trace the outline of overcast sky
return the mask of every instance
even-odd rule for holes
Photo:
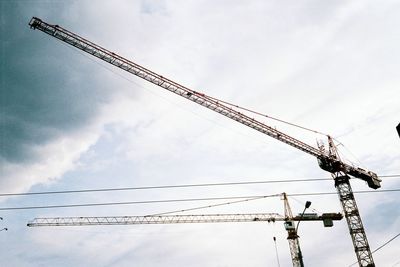
[[[82,53],[39,31],[30,30],[28,24],[33,15],[51,24],[57,24],[85,38],[190,88],[232,103],[331,135],[336,139],[344,159],[382,175],[400,174],[400,140],[395,128],[400,121],[400,34],[400,4],[396,1],[242,1],[14,1],[4,0],[0,2],[1,27],[0,194],[85,189],[317,178],[329,178],[329,174],[319,169],[315,158],[134,77]],[[278,253],[281,266],[292,266],[283,223],[262,223],[141,226],[115,226],[27,228],[26,223],[35,217],[66,216],[145,215],[215,204],[222,201],[173,203],[82,208],[9,210],[3,208],[48,205],[237,196],[268,195],[282,193],[336,192],[332,181],[268,184],[77,194],[0,197],[0,228],[7,227],[8,231],[0,231],[0,266],[7,266],[256,266],[278,266],[273,237],[277,238]],[[300,242],[306,266],[347,266],[357,261],[345,221],[340,221],[332,228],[324,228],[321,223],[304,222],[299,227]],[[399,192],[355,194],[372,251],[400,232]],[[194,211],[198,214],[268,212],[283,214],[283,203],[278,197]],[[312,212],[341,212],[337,195],[296,197],[289,199],[295,214],[301,212],[307,199],[312,201]],[[397,266],[400,261],[398,251],[400,240],[396,239],[373,255],[377,266]],[[258,119],[314,146],[317,140],[326,140],[325,136],[299,130],[264,118]],[[383,178],[382,189],[399,189],[399,178]],[[370,190],[363,181],[353,179],[353,191]]]

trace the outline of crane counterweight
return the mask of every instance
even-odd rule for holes
[[[322,155],[317,157],[318,163],[320,168],[331,173],[343,172],[352,176],[360,179],[366,181],[370,188],[377,189],[381,187],[380,183],[382,180],[378,177],[376,173],[358,167],[342,164],[344,163],[336,159],[333,159],[324,155]]]

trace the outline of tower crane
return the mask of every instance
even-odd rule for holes
[[[52,217],[36,218],[26,224],[29,227],[57,226],[88,226],[111,225],[126,225],[149,224],[168,224],[211,223],[221,223],[234,222],[238,223],[249,222],[269,222],[283,221],[286,230],[288,234],[287,238],[289,245],[293,267],[304,267],[297,229],[295,222],[306,221],[323,221],[324,227],[333,227],[333,220],[341,220],[344,216],[340,213],[322,213],[320,216],[315,213],[306,216],[301,215],[293,216],[286,193],[282,193],[282,199],[284,202],[284,216],[277,213],[226,214],[211,214],[189,215],[157,215],[135,216],[114,216],[92,217]]]
[[[315,147],[303,142],[257,120],[240,112],[237,106],[228,103],[212,97],[184,86],[152,71],[104,48],[84,38],[57,25],[53,25],[43,21],[37,17],[33,17],[29,23],[30,27],[41,31],[72,46],[134,75],[150,82],[162,88],[223,115],[246,126],[254,129],[279,141],[287,144],[316,158],[320,167],[324,170],[331,173],[348,226],[357,258],[360,267],[371,267],[375,266],[362,221],[350,183],[350,176],[360,179],[366,182],[370,188],[376,189],[380,188],[380,179],[377,174],[366,169],[343,162],[340,158],[337,150],[332,138],[328,134],[327,138],[328,144],[327,150],[322,144]]]

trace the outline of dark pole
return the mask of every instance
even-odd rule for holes
[[[295,233],[297,236],[297,231],[302,218],[307,208],[309,208],[311,206],[311,202],[310,201],[306,201],[304,210],[303,211],[301,214],[300,219],[298,222],[298,223],[296,227]],[[304,267],[304,264],[301,250],[300,246],[298,246],[299,252],[298,250],[298,255],[300,263],[300,266],[303,267]]]

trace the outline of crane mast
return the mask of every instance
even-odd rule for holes
[[[297,234],[297,232],[295,224],[293,223],[294,219],[289,203],[287,197],[286,193],[283,193],[284,209],[285,213],[285,217],[289,219],[285,223],[285,228],[287,231],[288,235],[287,239],[289,243],[289,247],[290,249],[293,266],[294,267],[304,267],[301,250],[300,248],[299,237]]]
[[[75,47],[104,61],[154,84],[160,87],[223,115],[231,119],[256,130],[286,144],[296,148],[317,158],[319,166],[324,170],[332,173],[335,184],[348,224],[349,231],[352,238],[354,248],[360,267],[371,266],[375,266],[358,210],[352,191],[350,184],[348,181],[350,175],[365,181],[369,187],[375,189],[380,188],[380,180],[376,173],[370,171],[359,167],[348,164],[340,160],[336,153],[331,153],[336,146],[328,135],[329,152],[322,148],[316,148],[284,133],[274,128],[252,118],[238,111],[233,105],[229,105],[222,101],[186,87],[160,75],[79,36],[57,25],[49,24],[34,16],[29,23],[30,27],[41,31],[51,36]],[[348,201],[349,197],[353,201]]]

